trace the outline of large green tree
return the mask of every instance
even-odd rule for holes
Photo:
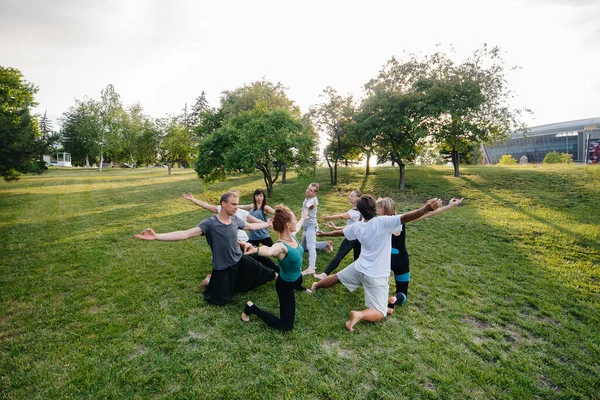
[[[31,171],[41,172],[46,168],[40,158],[44,145],[41,139],[36,118],[31,113],[31,108],[36,105],[34,97],[38,90],[36,86],[24,80],[22,74],[18,69],[0,66],[0,175],[6,180],[18,180],[19,174]]]
[[[115,90],[113,85],[109,84],[106,88],[101,91],[101,100],[99,103],[99,112],[101,127],[99,138],[100,160],[100,171],[102,171],[103,163],[105,156],[109,156],[112,162],[118,159],[118,154],[122,152],[122,132],[124,127],[125,113],[119,94]]]
[[[398,188],[403,191],[405,183],[405,168],[406,162],[413,161],[417,155],[419,150],[418,141],[426,135],[423,110],[423,96],[416,94],[401,94],[382,91],[373,94],[364,101],[355,117],[355,135],[361,136],[363,141],[372,143],[379,163],[390,161],[399,166],[399,175]]]
[[[208,182],[219,179],[223,179],[227,173],[236,172],[252,173],[257,170],[262,172],[268,197],[272,197],[274,184],[278,179],[283,165],[294,166],[299,173],[309,170],[315,165],[314,154],[316,144],[312,133],[307,130],[300,120],[285,109],[269,110],[265,107],[259,107],[235,115],[211,135],[203,139],[200,144],[200,156],[196,165],[196,170],[201,178]]]

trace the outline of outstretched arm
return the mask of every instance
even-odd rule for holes
[[[184,198],[205,209],[214,213],[218,213],[218,209],[216,205],[212,205],[205,202],[197,199],[190,193],[186,193],[182,195]]]
[[[333,223],[334,222],[328,221],[326,224],[326,225],[329,229],[336,230],[344,229],[347,226],[338,226]]]
[[[304,222],[308,217],[308,211],[307,209],[303,209],[301,219],[297,221],[296,226],[296,231],[290,233],[293,235],[297,234],[297,233],[301,228],[302,227]]]
[[[252,208],[253,204],[250,204],[246,205],[238,205],[238,208],[249,211]]]
[[[335,237],[344,236],[344,229],[335,230],[326,232],[324,231],[318,231],[316,232],[316,236],[326,236]]]
[[[135,234],[134,237],[139,239],[148,240],[173,241],[177,241],[184,240],[195,237],[203,235],[202,229],[198,227],[196,227],[183,231],[175,231],[161,234],[157,234],[153,229],[149,228],[143,231],[139,234]]]
[[[424,206],[416,210],[400,215],[400,219],[402,224],[413,221],[423,216],[427,213],[438,209],[441,204],[441,200],[439,198],[435,198],[427,201]]]
[[[256,230],[272,228],[272,220],[270,219],[269,218],[267,222],[263,222],[257,223],[246,222],[243,229],[246,230]]]
[[[338,214],[332,215],[323,215],[322,218],[324,220],[330,221],[328,220],[343,219],[347,220],[350,218],[350,214],[347,212]]]
[[[271,246],[265,246],[255,247],[251,244],[247,242],[248,243],[244,243],[244,255],[256,254],[262,256],[269,256],[276,257],[280,258],[280,256],[287,254],[287,248],[281,243],[276,243]]]
[[[440,207],[433,211],[426,213],[418,218],[412,222],[424,219],[428,217],[436,215],[449,210],[461,204],[461,203],[464,198],[459,199],[453,198],[452,198],[446,206]]]

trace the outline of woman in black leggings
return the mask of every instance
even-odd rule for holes
[[[409,257],[406,247],[405,241],[406,237],[406,224],[402,224],[402,232],[393,233],[392,239],[391,269],[394,275],[394,279],[396,286],[395,295],[389,298],[388,310],[388,314],[392,314],[394,307],[398,304],[404,304],[407,300],[408,288],[410,280]],[[394,201],[388,197],[377,199],[377,210],[379,215],[396,215],[396,209]],[[463,199],[452,198],[447,205],[425,214],[412,222],[420,220],[430,216],[435,215],[448,210],[460,204]]]
[[[260,255],[276,257],[279,261],[280,272],[276,282],[276,289],[280,304],[280,317],[262,309],[248,301],[241,316],[243,322],[249,322],[251,315],[255,315],[262,320],[269,326],[284,331],[289,331],[293,329],[295,314],[295,297],[294,290],[311,291],[302,287],[302,262],[304,249],[294,236],[306,215],[298,222],[295,216],[286,206],[280,205],[275,208],[273,220],[273,228],[278,234],[278,241],[272,246],[263,246],[255,248],[249,243],[245,245],[245,254],[255,254],[264,253]]]

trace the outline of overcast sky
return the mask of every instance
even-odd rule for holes
[[[525,119],[530,126],[600,116],[600,0],[513,0],[329,1],[301,1],[65,0],[0,0],[0,66],[20,68],[26,79],[39,87],[37,113],[46,112],[54,121],[74,103],[74,99],[100,98],[100,90],[113,83],[125,106],[140,102],[147,114],[155,118],[179,112],[186,104],[191,105],[204,89],[211,106],[218,106],[221,93],[264,78],[284,85],[290,98],[304,111],[321,101],[320,95],[326,86],[331,86],[341,94],[363,95],[363,87],[393,55],[402,60],[404,53],[432,54],[439,43],[446,50],[453,46],[459,62],[484,43],[501,46],[507,66],[521,66],[507,76],[516,97],[511,105],[533,109],[534,115]]]

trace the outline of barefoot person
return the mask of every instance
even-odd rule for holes
[[[407,301],[408,289],[410,279],[409,258],[405,243],[406,235],[406,227],[404,223],[401,232],[396,232],[392,234],[391,245],[391,269],[393,273],[396,288],[395,295],[390,297],[388,301],[388,315],[392,314],[394,307],[398,304],[402,304]],[[376,203],[378,215],[396,215],[396,207],[394,201],[388,197],[377,199]],[[446,206],[437,208],[437,209],[422,216],[411,222],[414,222],[438,214],[451,209],[461,204],[463,199],[452,198]]]
[[[361,247],[359,240],[349,240],[344,238],[335,256],[330,262],[323,273],[312,275],[318,279],[323,279],[336,269],[345,256],[352,250],[354,259],[355,260],[359,258]],[[346,227],[360,220],[360,213],[356,207],[357,202],[363,194],[358,190],[354,190],[349,194],[348,201],[353,205],[351,209],[344,213],[333,215],[325,215],[321,218],[328,221],[339,219],[343,219],[347,220]],[[343,227],[339,227],[329,221],[327,226],[333,230],[343,229]],[[320,236],[318,232],[316,236]]]
[[[376,201],[371,195],[364,195],[357,201],[357,207],[364,220],[353,224],[340,231],[332,231],[331,235],[338,236],[344,235],[348,240],[359,240],[361,244],[361,253],[359,258],[339,273],[331,275],[313,284],[311,289],[314,291],[320,288],[326,288],[341,283],[352,292],[362,285],[364,289],[366,309],[361,311],[350,311],[350,318],[346,323],[346,328],[353,333],[355,324],[362,320],[373,322],[381,321],[387,314],[389,283],[391,247],[390,235],[401,230],[402,225],[438,208],[441,202],[438,198],[428,200],[424,206],[417,210],[397,216],[388,216],[376,217]]]
[[[248,205],[239,205],[241,209],[249,211],[250,215],[260,221],[267,221],[267,213],[274,214],[274,211],[272,207],[268,206],[264,191],[261,189],[254,190],[253,203]],[[251,231],[249,233],[249,242],[256,246],[262,245],[271,246],[273,245],[273,241],[266,228],[265,230]]]
[[[204,235],[212,252],[212,258],[213,270],[204,294],[205,300],[213,304],[222,305],[231,301],[233,293],[248,291],[277,278],[277,273],[250,257],[243,255],[236,235],[237,229],[246,229],[251,230],[268,228],[268,223],[255,224],[246,223],[235,216],[240,198],[236,192],[227,192],[221,196],[221,212],[201,222],[195,227],[187,230],[158,234],[151,228],[133,236],[140,239],[147,240],[178,241]]]
[[[306,211],[301,220],[297,221],[295,216],[286,206],[280,205],[275,208],[273,220],[273,228],[278,234],[278,241],[272,246],[253,247],[249,242],[245,247],[245,254],[257,254],[275,257],[279,260],[280,274],[276,281],[276,289],[280,304],[280,318],[248,301],[241,316],[243,321],[248,322],[250,315],[255,315],[262,320],[269,326],[284,331],[293,330],[295,315],[295,299],[294,290],[310,291],[302,287],[302,262],[304,250],[295,237],[296,232],[306,216]]]
[[[308,210],[308,217],[303,224],[302,246],[309,254],[309,267],[303,271],[301,275],[314,274],[316,271],[316,250],[325,250],[329,252],[333,251],[332,241],[320,242],[316,242],[316,233],[318,229],[317,218],[318,199],[316,195],[319,189],[319,183],[312,183],[308,185],[305,193],[306,197],[301,208]]]

